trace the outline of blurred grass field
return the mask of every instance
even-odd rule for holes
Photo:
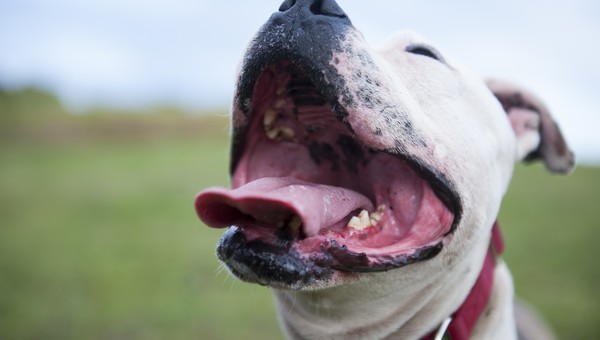
[[[205,228],[198,220],[192,206],[195,193],[206,186],[227,185],[228,147],[226,119],[215,115],[197,117],[165,112],[144,115],[90,114],[82,116],[54,115],[14,117],[7,112],[61,111],[60,106],[12,104],[8,106],[0,103],[0,334],[1,339],[281,339],[268,289],[238,282],[220,268],[214,255],[214,247],[222,231]],[[600,339],[600,257],[597,252],[600,233],[600,168],[580,167],[569,177],[550,176],[541,166],[518,166],[500,216],[507,246],[505,257],[514,275],[518,294],[533,304],[543,313],[563,339]]]

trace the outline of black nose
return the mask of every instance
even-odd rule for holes
[[[333,17],[343,18],[347,18],[345,13],[337,3],[335,0],[285,0],[281,5],[279,9],[280,12],[285,12],[291,9],[296,6],[302,9],[307,10],[311,13],[315,15],[321,15]]]

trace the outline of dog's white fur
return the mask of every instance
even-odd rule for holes
[[[541,136],[533,118],[534,129],[528,124],[526,133],[516,134],[503,108],[483,81],[446,57],[446,63],[405,52],[406,46],[417,43],[431,45],[415,33],[403,32],[394,36],[380,48],[371,49],[358,31],[349,33],[343,44],[345,51],[335,55],[332,62],[351,88],[359,89],[362,85],[355,75],[359,72],[367,72],[382,85],[374,95],[385,105],[392,105],[405,114],[416,134],[422,137],[424,143],[417,145],[398,133],[397,127],[386,124],[377,113],[383,108],[352,107],[349,112],[350,122],[359,140],[368,141],[367,147],[382,149],[400,140],[405,152],[424,161],[440,171],[454,184],[463,208],[461,220],[455,232],[446,241],[440,254],[432,259],[385,272],[361,275],[349,279],[340,274],[331,286],[305,291],[276,290],[275,295],[280,324],[288,337],[296,339],[415,339],[423,336],[437,327],[462,304],[480,272],[490,239],[490,229],[497,216],[503,195],[507,189],[515,163],[540,146]],[[516,339],[516,331],[513,313],[513,291],[511,275],[501,260],[495,270],[494,288],[486,311],[480,318],[472,335],[473,339]],[[355,56],[368,52],[377,67],[371,67]],[[377,130],[384,132],[377,136],[372,133]]]

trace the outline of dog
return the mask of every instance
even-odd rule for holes
[[[457,64],[423,38],[412,32],[399,32],[380,47],[370,47],[335,0],[286,0],[254,36],[242,60],[233,101],[231,160],[232,189],[210,188],[196,196],[195,207],[199,216],[208,226],[227,229],[217,245],[217,256],[237,279],[273,287],[280,326],[288,339],[435,339],[448,335],[453,339],[517,339],[517,324],[514,317],[512,278],[500,256],[502,245],[496,218],[516,162],[542,160],[550,172],[566,174],[574,168],[574,157],[544,104],[533,94],[507,81],[483,80]]]

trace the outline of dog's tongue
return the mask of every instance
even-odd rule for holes
[[[254,223],[264,226],[279,227],[288,222],[294,213],[299,216],[303,224],[303,230],[306,236],[315,236],[321,229],[332,227],[342,222],[356,210],[364,210],[373,211],[373,206],[368,198],[354,191],[344,188],[311,183],[289,177],[277,178],[263,178],[253,181],[235,189],[230,190],[218,188],[210,188],[199,193],[195,201],[196,210],[200,218],[209,226],[217,228],[226,227],[240,223]]]

